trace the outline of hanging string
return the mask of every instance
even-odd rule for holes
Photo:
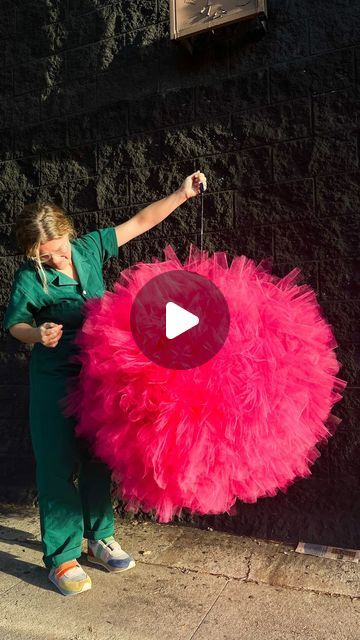
[[[202,182],[200,182],[201,206],[201,219],[200,240],[200,247],[201,253],[203,250],[203,245],[204,225],[204,186]]]

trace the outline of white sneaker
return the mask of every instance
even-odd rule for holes
[[[63,563],[57,567],[50,570],[48,578],[58,589],[65,596],[75,595],[91,589],[91,580],[76,560],[71,560]]]
[[[133,557],[123,550],[118,542],[111,536],[103,540],[95,541],[88,540],[88,553],[87,558],[90,563],[97,564],[102,566],[111,572],[121,572],[132,568],[136,565]]]

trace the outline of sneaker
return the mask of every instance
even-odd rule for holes
[[[102,540],[94,541],[88,540],[88,554],[87,558],[90,563],[97,564],[102,566],[111,572],[119,572],[127,570],[135,566],[135,562],[131,555],[130,555],[123,550],[118,542],[111,536]]]
[[[63,563],[59,566],[50,570],[49,579],[58,589],[63,595],[68,596],[75,595],[91,589],[91,579],[84,571],[76,560],[72,560]]]

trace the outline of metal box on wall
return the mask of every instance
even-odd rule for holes
[[[267,15],[267,0],[223,0],[221,3],[214,0],[170,0],[170,24],[171,38],[176,39],[189,37],[218,27],[227,25],[236,22]]]

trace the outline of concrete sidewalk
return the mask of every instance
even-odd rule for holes
[[[209,531],[134,521],[117,522],[117,535],[126,550],[133,554],[137,562],[136,568],[124,573],[111,574],[87,564],[85,555],[81,561],[93,580],[93,590],[69,599],[58,593],[47,578],[47,571],[42,567],[37,509],[7,508],[0,514],[0,640],[254,640],[360,640],[360,566],[355,563],[298,555],[291,546]]]

